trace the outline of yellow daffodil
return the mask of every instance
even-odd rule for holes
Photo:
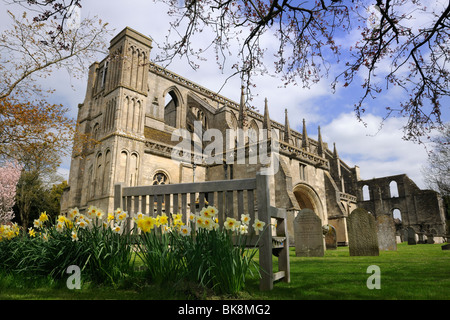
[[[173,222],[173,226],[178,230],[180,230],[180,227],[185,225],[181,219],[181,218],[179,219],[175,219]]]
[[[87,215],[91,218],[95,217],[98,210],[95,206],[91,205],[88,209],[87,211]]]
[[[109,222],[113,220],[114,220],[114,215],[112,213],[108,213],[107,218],[107,222]]]
[[[241,216],[241,220],[243,224],[248,225],[250,221],[250,216],[247,214],[242,214]]]
[[[38,219],[35,219],[33,223],[34,228],[37,228],[38,229],[42,227],[42,221]]]
[[[182,236],[189,236],[191,233],[191,228],[188,226],[184,226],[186,225],[180,227],[180,232]]]
[[[79,224],[77,225],[81,228],[86,228],[88,226],[88,222],[86,220],[80,219],[77,224]]]
[[[255,221],[253,225],[253,228],[257,231],[262,231],[265,225],[265,222],[261,221],[257,219],[255,219]]]
[[[140,212],[136,213],[134,220],[135,218],[136,222],[139,218],[140,219],[144,217],[144,214],[141,212]]]
[[[218,211],[219,210],[215,207],[213,206],[208,206],[207,209],[211,216],[213,216],[213,217],[217,215]]]
[[[182,215],[179,213],[177,214],[172,214],[172,219],[175,220],[180,220],[182,219]]]
[[[240,224],[239,230],[240,234],[247,234],[248,232],[248,225],[244,224],[242,224],[241,226]]]
[[[154,227],[155,225],[155,219],[152,217],[145,216],[142,218],[137,220],[137,224],[139,229],[146,233],[150,232]]]
[[[116,218],[120,221],[122,221],[126,219],[128,215],[129,214],[125,211],[122,211],[118,214],[116,214]]]
[[[237,223],[236,219],[228,217],[227,218],[224,224],[225,229],[228,230],[235,231]]]
[[[112,229],[114,233],[118,233],[119,234],[121,232],[122,228],[120,225],[116,224]]]
[[[74,208],[69,210],[68,213],[68,219],[73,220],[80,214],[79,211],[80,210],[76,207]]]
[[[20,229],[20,228],[17,223],[14,223],[11,228],[14,232],[16,236],[19,235]]]
[[[96,218],[98,219],[102,219],[104,215],[104,211],[100,209],[98,209],[95,214]]]
[[[47,213],[46,215],[46,211],[44,212],[42,212],[39,218],[40,221],[43,222],[48,221],[49,219]]]
[[[30,236],[31,237],[35,237],[36,235],[35,230],[34,229],[30,227],[28,230],[30,230],[28,232]]]
[[[65,222],[63,222],[59,221],[56,226],[56,230],[59,232],[62,232],[63,231],[65,226]]]
[[[0,228],[0,242],[5,239],[7,240],[11,240],[13,238],[17,235],[18,235],[18,231],[16,231],[17,224],[16,224],[12,226],[8,225],[1,225]]]
[[[6,233],[6,238],[9,240],[11,240],[14,236],[15,235],[13,230],[8,230]]]
[[[201,216],[197,216],[195,217],[195,221],[197,225],[197,226],[201,226],[203,223],[203,219],[205,219]]]
[[[200,216],[204,217],[208,217],[209,213],[208,211],[207,213],[207,208],[205,207],[203,208],[202,208],[199,214]]]
[[[72,241],[78,241],[79,239],[77,233],[74,231],[72,231],[71,235]]]
[[[167,225],[168,223],[168,217],[164,214],[160,216],[159,219],[159,223],[162,225]]]
[[[202,222],[201,227],[206,229],[208,230],[212,230],[213,228],[214,223],[211,218],[204,218],[203,220],[203,224]]]
[[[65,225],[68,229],[72,229],[73,227],[73,222],[71,220],[67,219],[65,221]]]

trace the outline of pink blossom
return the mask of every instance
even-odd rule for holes
[[[10,222],[14,218],[14,214],[12,209],[15,203],[16,187],[20,177],[21,173],[21,166],[16,163],[9,162],[5,163],[3,167],[0,167],[0,224],[6,224]]]

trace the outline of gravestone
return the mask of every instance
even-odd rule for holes
[[[303,257],[322,257],[324,254],[324,243],[321,220],[311,209],[303,209],[298,214],[294,221],[294,228],[295,248],[296,256]]]
[[[379,250],[386,251],[396,251],[397,249],[396,233],[395,224],[393,218],[389,215],[379,215],[376,220],[377,226],[377,234]]]
[[[406,229],[402,229],[402,242],[404,242],[408,241],[408,230]]]
[[[416,235],[415,231],[412,227],[408,227],[407,230],[407,235],[408,235],[407,239],[408,245],[416,245]]]
[[[379,252],[376,223],[374,217],[364,209],[359,208],[352,211],[348,217],[347,221],[349,248],[350,256],[378,256]]]
[[[329,250],[333,250],[337,249],[337,239],[336,230],[334,226],[328,224],[328,225],[325,226],[325,241],[326,249]]]

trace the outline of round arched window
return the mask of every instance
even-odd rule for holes
[[[168,178],[166,174],[162,172],[158,172],[153,176],[153,180],[152,185],[161,185],[168,184]]]

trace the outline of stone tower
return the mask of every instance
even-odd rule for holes
[[[99,63],[95,63],[90,67],[86,95],[83,103],[79,105],[78,116],[79,128],[82,133],[91,134],[96,143],[86,144],[81,151],[73,151],[69,183],[71,196],[68,200],[68,206],[77,206],[81,203],[90,203],[101,207],[111,209],[112,203],[113,183],[121,182],[128,186],[137,185],[138,181],[139,155],[143,154],[142,143],[144,139],[144,115],[148,92],[149,57],[152,46],[152,40],[129,28],[126,28],[110,41],[109,56]]]

